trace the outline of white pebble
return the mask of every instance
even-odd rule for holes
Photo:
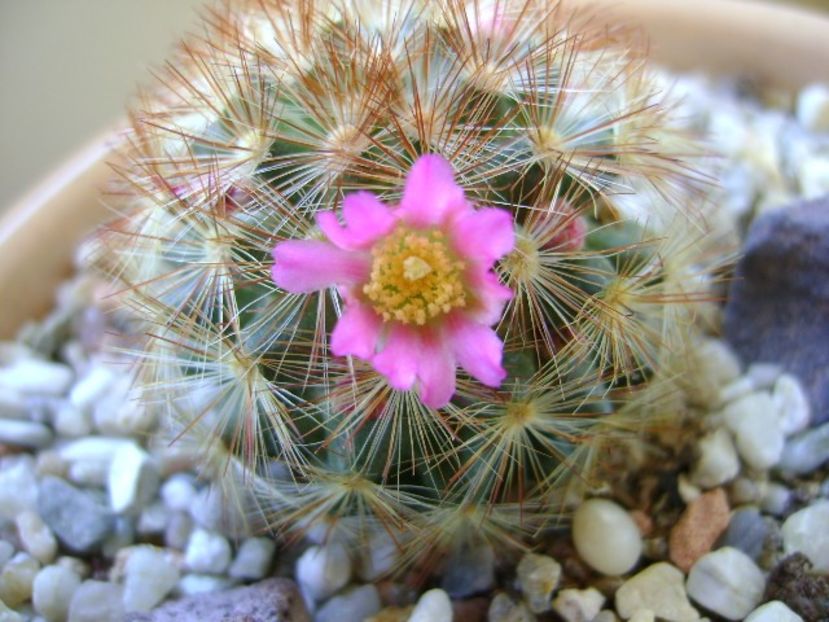
[[[769,389],[773,387],[775,383],[782,373],[782,369],[780,365],[772,363],[753,363],[748,368],[745,375],[752,381],[753,389],[758,390]]]
[[[49,622],[62,622],[66,620],[72,596],[81,584],[80,578],[72,571],[64,567],[53,565],[41,569],[36,576],[33,583],[32,600],[35,611],[45,618]]]
[[[766,513],[776,516],[783,516],[787,511],[791,504],[794,492],[782,484],[774,482],[769,482],[763,487],[761,501],[761,509]]]
[[[92,436],[69,442],[61,446],[59,452],[62,458],[69,462],[88,460],[101,461],[109,463],[119,451],[129,446],[134,445],[133,441],[123,438],[99,436]]]
[[[0,388],[5,388],[25,394],[38,395],[60,396],[65,394],[71,386],[74,374],[70,368],[63,364],[34,359],[24,359],[16,361],[9,366],[0,370]]]
[[[784,550],[787,555],[798,551],[806,555],[813,564],[815,572],[822,573],[829,572],[829,517],[829,500],[820,500],[796,512],[787,518],[782,527],[782,531]]]
[[[13,519],[22,511],[36,509],[37,502],[38,484],[35,472],[35,463],[32,457],[26,454],[0,459],[0,518]]]
[[[122,586],[107,582],[92,580],[83,582],[72,597],[69,608],[68,622],[122,622],[124,618],[123,590]]]
[[[7,562],[11,559],[14,554],[15,549],[14,546],[5,540],[0,540],[0,571],[4,567]]]
[[[17,607],[31,597],[33,580],[40,569],[40,563],[27,553],[19,552],[6,563],[0,572],[0,601],[11,607]]]
[[[689,574],[686,585],[687,592],[692,599],[703,607],[712,611],[730,620],[741,620],[760,603],[765,589],[765,578],[762,572],[746,553],[731,547],[724,547],[705,555],[694,564]]]
[[[829,87],[823,84],[812,84],[802,89],[797,97],[796,112],[797,120],[807,129],[814,132],[822,132],[829,131]]]
[[[52,443],[53,438],[53,434],[50,428],[45,425],[36,422],[7,419],[0,419],[0,443],[6,444],[19,447],[32,448],[42,448]]]
[[[317,610],[314,617],[314,622],[362,622],[378,613],[382,607],[378,590],[374,585],[368,584],[362,586],[350,588],[332,597]]]
[[[642,539],[637,525],[626,511],[616,503],[602,499],[591,499],[582,503],[573,516],[572,536],[574,544],[579,555],[592,568],[605,575],[621,575],[633,568],[638,561],[642,550]]]
[[[745,618],[744,622],[803,622],[803,618],[791,610],[787,605],[780,601],[771,601],[764,604],[755,610]]]
[[[628,622],[655,622],[656,617],[653,611],[645,609],[646,610],[638,610],[629,618]]]
[[[798,174],[798,180],[800,188],[800,192],[805,199],[814,199],[819,198],[829,191],[829,156],[817,155],[804,158],[800,163]]]
[[[276,545],[273,539],[261,537],[245,539],[239,547],[236,556],[229,569],[228,574],[232,577],[247,580],[255,580],[263,578],[268,572],[273,558]]]
[[[111,368],[98,364],[89,369],[85,375],[76,382],[69,394],[69,401],[77,408],[81,411],[87,414],[91,414],[93,405],[101,398],[115,379],[115,375]]]
[[[179,581],[177,585],[176,592],[180,595],[187,596],[204,593],[222,591],[234,585],[233,581],[225,577],[206,574],[185,574]]]
[[[452,622],[453,618],[452,605],[447,593],[440,589],[437,588],[426,591],[418,600],[414,609],[410,615],[407,622]]]
[[[516,569],[517,581],[526,602],[533,613],[543,613],[551,608],[551,596],[557,588],[561,577],[562,569],[560,564],[550,556],[528,553],[523,556]]]
[[[721,485],[731,480],[738,475],[740,468],[740,462],[730,434],[726,429],[720,428],[701,438],[697,443],[698,457],[691,475],[691,481],[704,489],[710,489]]]
[[[351,576],[351,562],[344,546],[337,542],[332,542],[325,545],[309,547],[297,561],[296,566],[296,577],[301,589],[312,599],[318,602],[326,599],[348,583]]]
[[[192,571],[198,573],[221,574],[226,571],[231,561],[232,551],[229,543],[226,538],[219,534],[202,529],[196,529],[191,534],[185,554],[185,565]]]
[[[379,530],[372,533],[365,546],[361,547],[357,574],[363,581],[370,582],[375,581],[389,573],[395,568],[399,554],[398,545],[389,533],[384,530]]]
[[[4,418],[11,419],[28,419],[29,415],[25,400],[18,392],[4,387],[0,387],[0,419]]]
[[[177,474],[172,476],[161,486],[160,495],[166,506],[173,511],[187,511],[197,493],[192,476],[181,474]]]
[[[89,435],[92,429],[91,421],[89,415],[85,413],[69,402],[62,402],[57,408],[54,414],[53,426],[58,434],[63,437],[77,438]]]
[[[19,613],[8,607],[0,599],[0,622],[27,622]]]
[[[716,393],[716,388],[726,385],[739,377],[740,373],[740,364],[738,359],[731,349],[720,339],[706,338],[696,344],[692,353],[693,362],[692,371],[688,377],[694,387],[691,391],[695,398],[701,399],[707,403],[715,401],[709,394]]]
[[[142,536],[148,536],[162,534],[165,532],[171,518],[171,512],[161,501],[155,501],[144,507],[139,516],[136,528],[137,533]]]
[[[666,562],[660,562],[646,568],[628,580],[616,591],[615,598],[616,610],[622,618],[628,619],[638,610],[649,610],[659,617],[672,622],[691,622],[699,619],[699,614],[689,603],[685,589],[683,572]]]
[[[776,411],[780,421],[780,426],[783,432],[787,436],[797,433],[808,427],[811,419],[811,409],[809,399],[800,381],[795,377],[789,374],[783,374],[778,379],[773,387],[772,397]]]
[[[129,444],[116,453],[110,465],[108,476],[108,489],[111,508],[118,513],[132,513],[150,501],[155,495],[158,489],[160,477],[157,467],[147,452],[142,449],[135,444]]]
[[[123,603],[126,612],[141,611],[148,611],[161,602],[177,584],[180,577],[179,571],[169,558],[165,551],[149,546],[139,546],[130,551],[124,566],[124,580]]]
[[[104,395],[94,403],[92,416],[95,426],[102,434],[113,435],[127,435],[138,436],[143,435],[150,431],[155,422],[154,410],[145,407],[145,402],[140,399],[140,391],[133,388],[133,380],[128,376],[121,376],[111,383]]]
[[[591,587],[583,590],[569,589],[562,590],[553,601],[552,606],[556,613],[567,622],[591,622],[599,613],[606,599],[597,589]]]
[[[735,434],[737,451],[744,461],[752,468],[758,470],[766,470],[776,465],[781,458],[785,442],[785,438],[770,394],[766,392],[755,392],[744,396],[729,404],[723,411],[724,420],[729,429]]]
[[[50,564],[54,559],[57,552],[57,542],[53,533],[37,513],[30,511],[24,511],[17,516],[16,523],[18,534],[24,549],[43,564]]]

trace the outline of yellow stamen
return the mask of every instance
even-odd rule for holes
[[[372,252],[373,258],[370,280],[362,289],[375,309],[386,321],[395,320],[402,323],[422,325],[434,318],[466,305],[466,294],[462,279],[464,264],[456,258],[447,245],[440,231],[417,231],[401,226],[376,245]]]

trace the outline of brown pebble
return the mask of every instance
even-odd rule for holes
[[[480,597],[457,601],[452,601],[453,616],[453,620],[475,622],[486,622],[489,605],[489,599]]]
[[[629,512],[629,514],[636,524],[643,537],[649,536],[652,532],[654,528],[654,523],[650,516],[641,510],[633,510]]]
[[[725,492],[721,487],[701,495],[688,505],[676,524],[671,530],[669,538],[669,553],[671,561],[684,572],[688,572],[698,559],[710,551],[717,539],[727,528],[730,518],[730,510]]]

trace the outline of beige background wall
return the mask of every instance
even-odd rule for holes
[[[181,34],[196,27],[196,8],[206,0],[0,0],[0,212],[93,136],[112,124],[122,113],[129,96],[138,82],[147,79],[149,65],[161,63]],[[828,8],[829,0],[798,0],[813,7]]]
[[[0,0],[0,212],[85,142],[119,118],[137,82],[147,79],[149,65],[163,61],[182,32],[195,29],[197,9],[205,0]]]

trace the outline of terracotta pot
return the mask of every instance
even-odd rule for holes
[[[812,81],[829,81],[829,17],[798,9],[746,0],[577,0],[599,18],[614,21],[620,19],[641,25],[652,41],[652,55],[658,61],[680,70],[696,69],[751,77],[784,87],[795,88]],[[0,296],[3,306],[0,315],[0,338],[11,337],[24,320],[44,314],[52,304],[55,286],[70,273],[72,254],[80,239],[98,223],[106,219],[108,213],[97,193],[111,173],[105,161],[113,141],[110,136],[95,141],[10,210],[0,222]]]

